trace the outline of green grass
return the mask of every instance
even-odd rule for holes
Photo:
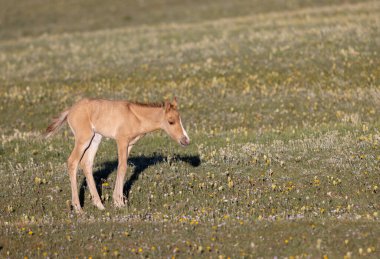
[[[380,99],[380,5],[378,1],[236,1],[169,1],[129,2],[117,1],[44,2],[34,1],[1,1],[0,45],[0,229],[0,257],[119,257],[272,258],[337,258],[380,257],[379,191],[380,149],[379,115]],[[116,144],[111,140],[103,140],[97,155],[94,173],[106,210],[101,212],[92,205],[83,175],[79,173],[80,192],[86,214],[78,216],[70,209],[71,192],[65,163],[73,145],[73,137],[67,126],[53,139],[43,140],[40,135],[53,117],[82,97],[95,97],[157,102],[178,95],[183,121],[193,143],[187,148],[181,148],[162,132],[149,134],[135,146],[130,157],[125,189],[128,200],[126,208],[116,209],[111,202],[117,164]]]

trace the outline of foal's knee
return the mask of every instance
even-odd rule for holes
[[[93,165],[91,162],[87,162],[87,161],[85,162],[81,162],[81,164],[83,171],[85,175],[90,175],[92,173],[92,169]]]
[[[127,164],[125,163],[119,163],[118,166],[118,170],[122,171],[123,172],[127,170]]]
[[[76,169],[77,167],[76,162],[73,158],[69,157],[69,160],[68,158],[67,163],[68,171],[70,175],[73,174],[75,175],[76,173]]]

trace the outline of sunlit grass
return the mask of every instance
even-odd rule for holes
[[[379,117],[380,93],[379,2],[337,3],[330,7],[312,0],[308,6],[292,0],[283,8],[263,3],[250,12],[243,10],[248,3],[241,1],[230,12],[192,18],[162,18],[160,6],[150,20],[140,13],[147,23],[115,24],[111,22],[96,30],[83,24],[74,27],[67,21],[60,27],[53,26],[55,33],[40,35],[40,27],[34,29],[25,37],[20,37],[20,31],[4,31],[0,43],[0,172],[2,179],[0,186],[0,256],[5,257],[150,257],[184,257],[241,258],[245,257],[334,258],[379,257],[380,230],[379,221],[380,146]],[[53,139],[43,140],[41,134],[51,118],[84,96],[157,102],[174,95],[178,96],[183,121],[193,143],[184,150],[162,133],[155,133],[144,138],[132,149],[125,187],[128,203],[125,208],[115,209],[111,201],[117,163],[116,144],[108,139],[101,144],[94,169],[98,185],[106,210],[101,212],[93,206],[83,176],[79,174],[80,191],[86,214],[78,217],[70,208],[71,193],[65,163],[73,145],[73,137],[67,126]],[[227,3],[207,4],[205,10],[217,10]],[[177,7],[183,14],[187,8],[201,8],[195,4]]]

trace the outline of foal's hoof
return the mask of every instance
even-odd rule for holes
[[[120,208],[124,206],[125,204],[124,199],[121,195],[121,197],[119,196],[115,197],[114,198],[114,203],[115,207]]]
[[[123,201],[114,201],[114,203],[115,207],[120,208],[125,206],[125,202]]]
[[[75,213],[79,215],[84,214],[84,212],[81,207],[81,206],[76,205],[72,205],[72,207],[75,212]]]
[[[101,203],[94,203],[95,206],[100,210],[105,210],[105,209],[104,205],[100,202]]]

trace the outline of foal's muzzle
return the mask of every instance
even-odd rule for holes
[[[179,141],[182,146],[186,146],[190,144],[190,139],[188,137],[184,136],[179,140],[181,141]]]

